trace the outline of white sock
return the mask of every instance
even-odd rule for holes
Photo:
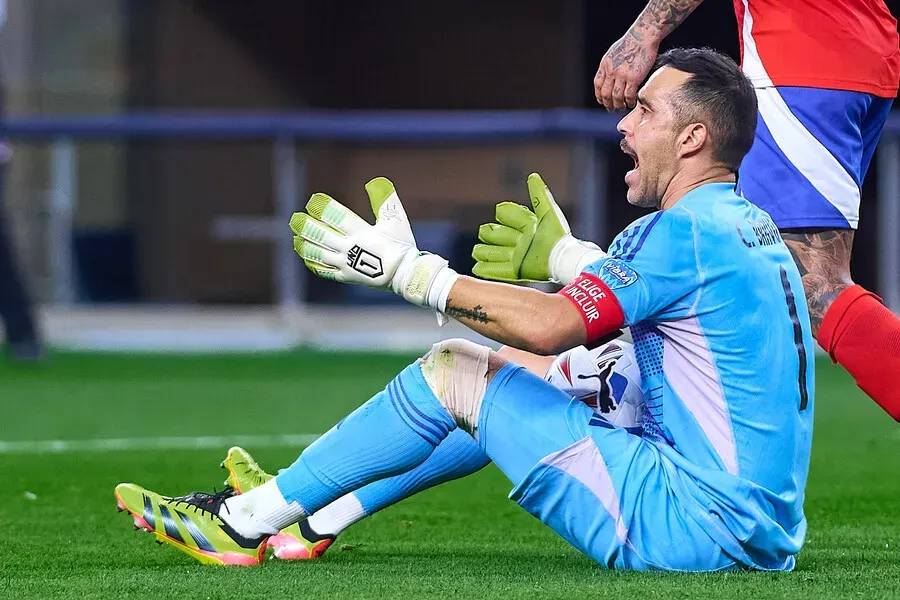
[[[266,535],[274,535],[284,528],[307,516],[298,502],[286,502],[274,478],[264,484],[245,493],[226,499],[219,511],[219,517],[242,536],[253,539]]]
[[[321,534],[337,536],[346,528],[364,518],[366,515],[360,502],[354,494],[350,493],[343,496],[318,511],[307,519],[307,523],[314,532]]]

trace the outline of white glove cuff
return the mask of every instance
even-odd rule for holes
[[[414,249],[410,249],[402,260],[393,279],[392,287],[393,291],[411,303],[422,306],[429,306],[440,311],[445,307],[450,288],[459,276],[454,270],[449,268],[446,260],[438,255],[426,253],[420,253]]]
[[[554,245],[549,258],[549,271],[552,280],[563,285],[567,284],[576,278],[587,265],[604,258],[608,255],[594,243],[576,239],[571,234],[567,234]]]
[[[451,289],[459,277],[459,274],[447,266],[446,266],[436,274],[429,291],[428,304],[431,307],[442,313],[445,311]]]

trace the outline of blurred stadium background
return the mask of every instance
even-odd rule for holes
[[[29,287],[40,304],[42,329],[51,344],[65,348],[199,350],[281,349],[302,344],[337,347],[418,348],[440,337],[462,333],[462,327],[435,328],[432,317],[390,295],[333,284],[310,277],[292,252],[286,220],[315,191],[325,191],[365,213],[363,183],[378,174],[393,178],[410,212],[421,246],[448,256],[456,269],[466,272],[477,225],[490,219],[495,202],[527,199],[523,180],[530,171],[541,171],[570,216],[578,234],[605,244],[639,212],[625,203],[622,177],[627,160],[618,153],[615,121],[593,99],[591,78],[602,53],[633,19],[637,6],[578,1],[465,0],[449,4],[394,0],[384,3],[181,0],[8,0],[8,21],[0,37],[0,63],[7,87],[5,132],[13,152],[7,175],[6,203]],[[863,194],[863,218],[855,249],[854,274],[859,282],[880,292],[895,310],[900,309],[900,119],[892,118]],[[730,2],[707,2],[665,44],[712,45],[736,56],[735,24]]]
[[[801,575],[774,578],[766,574],[662,578],[603,572],[504,498],[510,486],[495,468],[417,496],[352,528],[316,568],[269,564],[252,572],[202,570],[180,555],[126,535],[130,523],[115,514],[111,489],[120,481],[136,481],[169,494],[222,484],[217,464],[232,443],[244,444],[269,468],[290,464],[301,447],[375,392],[407,362],[438,339],[471,334],[454,322],[439,330],[431,313],[403,305],[396,296],[315,280],[293,253],[287,219],[314,191],[325,191],[367,215],[364,182],[382,174],[397,183],[421,247],[443,254],[459,272],[467,272],[478,225],[490,220],[497,201],[528,202],[524,177],[538,170],[552,188],[578,234],[604,245],[641,212],[626,203],[622,178],[632,162],[617,150],[616,121],[593,100],[592,77],[603,53],[633,20],[643,3],[588,0],[327,1],[320,0],[6,0],[7,21],[0,33],[0,62],[7,110],[0,131],[12,150],[5,177],[5,207],[50,354],[45,364],[25,367],[0,359],[0,565],[0,598],[238,597],[244,594],[374,597],[570,597],[601,594],[632,597],[895,598],[900,594],[900,480],[888,473],[900,439],[895,424],[859,391],[845,372],[819,359],[815,448],[806,505],[811,529],[800,562]],[[863,191],[863,217],[855,246],[854,277],[900,312],[900,117],[894,112]],[[731,1],[705,2],[663,45],[714,46],[736,57],[738,48]]]

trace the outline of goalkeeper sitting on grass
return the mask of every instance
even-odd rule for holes
[[[529,181],[535,217],[523,220],[519,236],[498,225],[485,228],[475,252],[481,276],[523,280],[554,280],[566,285],[558,294],[458,276],[441,257],[418,251],[394,185],[380,177],[366,186],[376,218],[374,227],[329,197],[318,193],[292,221],[296,250],[317,276],[394,291],[414,304],[430,307],[497,341],[534,354],[547,355],[601,340],[625,325],[631,327],[647,407],[642,437],[611,425],[588,406],[488,348],[463,340],[445,340],[403,371],[379,393],[307,448],[292,465],[253,489],[167,498],[129,483],[115,488],[119,506],[133,514],[136,524],[201,561],[222,564],[258,564],[270,538],[334,502],[390,476],[479,468],[490,458],[513,483],[512,499],[587,555],[610,568],[698,571],[737,569],[791,570],[806,533],[803,503],[810,449],[813,406],[812,338],[798,270],[767,214],[734,194],[734,174],[751,144],[757,115],[753,88],[731,60],[710,50],[673,50],[661,56],[655,71],[640,92],[638,106],[619,123],[623,151],[634,158],[635,168],[626,175],[629,203],[659,210],[635,222],[614,240],[607,256],[568,235],[551,197],[534,175]]]

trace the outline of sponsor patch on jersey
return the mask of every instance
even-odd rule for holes
[[[598,276],[612,291],[630,286],[638,280],[638,276],[637,272],[621,260],[615,259],[607,259],[599,268]]]

